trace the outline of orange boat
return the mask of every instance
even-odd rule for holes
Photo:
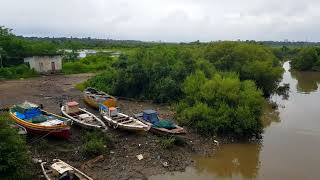
[[[70,120],[68,119],[43,110],[37,105],[29,102],[24,102],[24,103],[12,106],[9,111],[11,119],[16,123],[22,126],[27,130],[28,134],[35,134],[48,135],[66,139],[70,138],[70,128],[69,124]]]
[[[104,92],[96,90],[96,89],[89,87],[84,90],[84,100],[87,104],[96,109],[98,109],[100,103],[108,107],[116,107],[116,102],[117,102],[116,98]]]

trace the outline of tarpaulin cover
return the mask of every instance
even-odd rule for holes
[[[161,128],[170,129],[174,129],[176,128],[174,124],[175,123],[170,122],[172,121],[166,120],[161,120],[157,122],[158,123],[153,124],[153,127]]]

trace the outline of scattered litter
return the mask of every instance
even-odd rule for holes
[[[141,145],[142,144],[138,144],[139,148]]]
[[[219,142],[216,140],[214,140],[214,143],[218,146],[219,146]]]
[[[143,155],[141,154],[140,154],[136,156],[138,159],[138,160],[142,160],[143,159]]]
[[[159,161],[161,157],[160,156],[159,154],[157,157],[157,158]]]
[[[103,147],[106,148],[108,146],[104,145]]]
[[[110,151],[110,154],[114,154],[115,152],[114,151]]]
[[[165,167],[168,167],[168,165],[169,167],[168,162],[164,162],[161,164]]]
[[[42,163],[42,160],[37,158],[32,158],[33,163]]]

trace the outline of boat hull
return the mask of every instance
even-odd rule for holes
[[[95,101],[87,95],[84,95],[84,102],[93,108],[98,109],[98,102]]]
[[[155,134],[160,135],[179,135],[186,134],[186,131],[181,127],[177,125],[176,126],[175,124],[176,128],[171,130],[163,128],[159,128],[153,127],[154,126],[150,123],[144,120],[140,117],[136,117],[138,120],[150,126],[151,127],[149,131]]]
[[[130,124],[126,124],[118,123],[116,121],[105,115],[101,114],[103,118],[109,126],[113,127],[115,129],[121,129],[129,131],[142,132],[149,131],[150,127],[150,126],[147,125],[134,118],[130,117],[132,121],[133,120],[136,124],[134,125]],[[129,117],[130,116],[124,115],[126,114],[118,113],[125,117]]]
[[[32,123],[30,123],[18,118],[16,115],[11,112],[10,111],[10,116],[13,121],[19,125],[24,127],[27,131],[27,133],[31,134],[35,134],[52,136],[64,139],[68,139],[70,136],[70,127],[67,125],[49,126],[42,126]]]
[[[66,109],[65,106],[62,106],[61,109],[62,114],[66,117],[70,119],[77,125],[87,129],[100,129],[107,130],[107,128],[103,121],[93,114],[88,111],[87,111],[84,109],[79,108],[80,111],[84,113],[88,114],[94,118],[98,123],[99,121],[99,125],[94,124],[90,124],[82,122],[80,120],[73,117],[68,114],[65,110]]]
[[[99,93],[109,97],[105,100],[100,100],[100,101],[93,98],[96,94],[89,92],[85,90],[83,94],[84,100],[85,103],[94,108],[97,109],[99,108],[99,103],[101,103],[108,107],[116,107],[117,102],[116,98],[107,94],[103,92],[99,91]],[[93,97],[91,97],[92,95]]]
[[[47,135],[63,139],[69,139],[71,135],[70,128],[63,129],[59,129],[52,131],[45,131],[40,129],[36,129],[30,128],[25,127],[27,131],[28,134],[41,135]]]

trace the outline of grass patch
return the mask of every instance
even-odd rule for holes
[[[79,90],[80,91],[84,91],[89,85],[87,81],[84,82],[80,83],[79,83],[75,85],[75,89]]]
[[[166,137],[161,137],[160,139],[160,143],[161,147],[165,149],[170,149],[174,147],[172,146],[174,146],[176,142],[176,138],[174,137],[168,137],[164,136]]]
[[[107,145],[111,142],[110,138],[105,135],[106,134],[100,131],[93,131],[91,132],[87,132],[84,137],[83,140],[84,142],[81,149],[82,149],[82,154],[85,156],[95,156],[100,155],[106,152],[107,148]]]
[[[63,62],[62,68],[62,72],[66,74],[89,73],[87,72],[98,72],[106,70],[111,67],[111,65],[115,62],[115,58],[113,58],[107,55],[102,55],[98,54],[96,55],[91,55],[79,60],[76,60],[68,62]]]

